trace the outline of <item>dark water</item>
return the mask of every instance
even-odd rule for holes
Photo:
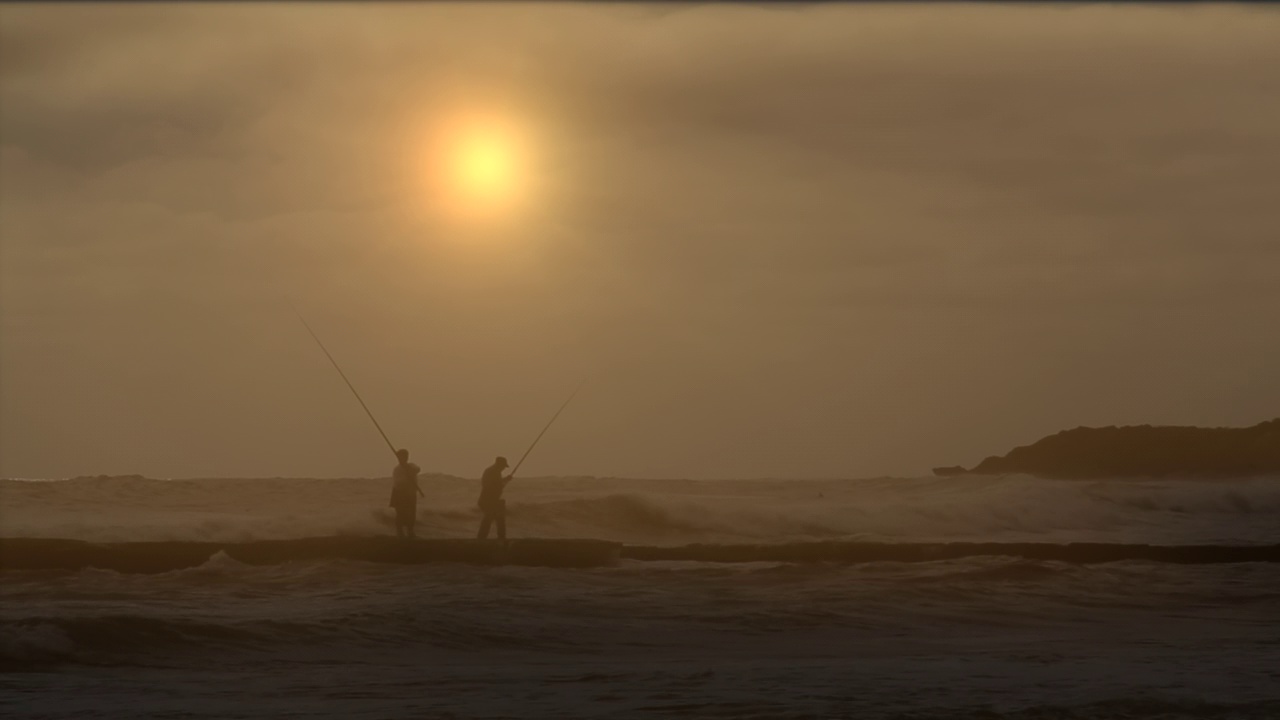
[[[4,582],[3,643],[7,673],[0,678],[6,715],[28,717],[262,717],[286,715],[334,717],[936,717],[1280,717],[1280,567],[1262,564],[1187,567],[1128,562],[1086,567],[993,558],[938,563],[843,566],[767,564],[726,565],[628,562],[618,568],[587,570],[382,565],[329,562],[255,568],[217,557],[203,567],[156,575],[121,575],[107,571],[8,574]]]
[[[791,563],[624,562],[613,568],[578,569],[377,564],[331,559],[250,567],[218,554],[199,567],[144,576],[98,570],[5,572],[0,580],[0,711],[7,717],[93,718],[386,717],[461,718],[1275,718],[1280,717],[1280,564],[1188,565],[1135,560],[1089,565],[1021,558],[975,557],[933,562]],[[1242,544],[1267,540],[1274,485],[1204,491],[1237,493],[1245,503],[1221,502],[1200,514],[1155,503],[1120,503],[1096,534],[1080,530],[1075,537],[1150,540],[1162,514],[1185,514],[1184,527]],[[29,515],[51,506],[67,518],[64,491],[40,501],[20,497]],[[968,539],[1020,537],[990,528],[949,536]],[[694,529],[652,531],[667,538],[702,539],[708,531]],[[762,492],[757,512],[776,518],[786,514]],[[756,487],[738,499],[734,513],[748,513]],[[82,537],[103,531],[85,518]],[[1129,487],[1107,492],[1129,498],[1139,491]],[[1002,512],[989,507],[982,523]]]

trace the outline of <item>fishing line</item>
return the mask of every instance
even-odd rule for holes
[[[555,413],[541,431],[512,470],[508,477],[513,477],[519,468],[543,436],[563,411],[574,398],[586,383],[585,378],[570,395]]]
[[[291,301],[290,304],[298,318],[328,358],[358,401],[394,455],[398,452],[360,395],[326,347],[315,332],[307,322],[295,305]]]

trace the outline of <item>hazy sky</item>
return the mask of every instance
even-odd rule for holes
[[[658,477],[823,477],[921,473],[938,464],[967,464],[1077,424],[1249,424],[1280,415],[1280,12],[1270,7],[956,6],[941,5],[776,7],[294,4],[0,6],[0,476],[139,473],[154,476],[386,476],[395,459],[287,305],[294,299],[390,433],[426,470],[476,476],[497,452],[516,457],[582,377],[593,377],[529,461],[526,473]],[[460,217],[437,183],[441,120],[479,111],[500,119],[522,142],[521,203]]]

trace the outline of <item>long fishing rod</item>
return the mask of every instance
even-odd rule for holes
[[[508,476],[508,478],[514,477],[516,472],[543,436],[584,385],[586,381],[584,379],[551,418],[529,447]]]
[[[317,335],[295,306],[291,303],[296,315],[313,338],[328,358],[361,405],[394,455],[397,451],[366,404],[333,357],[329,352]]]

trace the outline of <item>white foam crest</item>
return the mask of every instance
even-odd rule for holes
[[[1174,543],[1275,542],[1274,529],[1280,517],[1280,477],[1213,481],[1176,480],[1053,481],[1021,476],[950,478],[881,478],[850,480],[737,480],[697,481],[584,478],[521,479],[507,490],[512,535],[558,537],[594,537],[644,543],[732,542],[787,542],[819,539],[1158,542]],[[388,480],[228,479],[166,481],[131,477],[79,479],[45,484],[0,479],[0,535],[60,537],[99,541],[162,540],[242,541],[325,535],[367,535],[391,532]],[[424,479],[419,514],[424,536],[466,537],[475,531],[477,482],[435,475]]]
[[[52,623],[44,622],[13,621],[0,624],[0,664],[22,666],[61,661],[74,656],[75,644],[63,629]]]

